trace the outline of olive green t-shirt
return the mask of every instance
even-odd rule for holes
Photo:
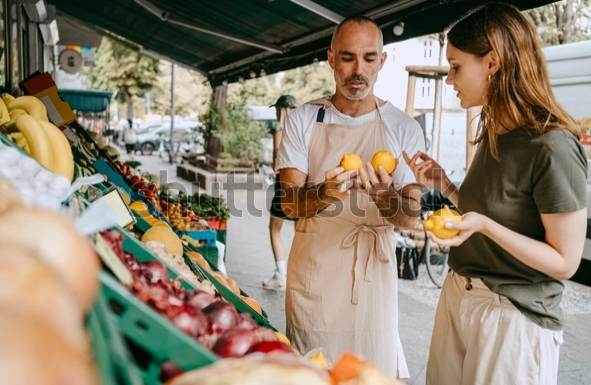
[[[525,129],[518,129],[498,137],[499,161],[493,159],[487,139],[483,141],[477,150],[470,168],[460,188],[459,195],[459,209],[462,213],[477,212],[518,233],[536,240],[545,241],[545,231],[540,214],[562,213],[576,211],[586,207],[586,187],[587,165],[586,154],[576,137],[566,130],[555,130],[533,139]],[[449,266],[461,276],[481,279],[488,288],[495,293],[506,297],[526,316],[541,327],[553,330],[561,330],[564,322],[560,304],[564,287],[563,283],[522,263],[486,236],[476,232],[459,247],[452,248],[449,259]]]

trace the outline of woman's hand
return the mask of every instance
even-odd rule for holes
[[[407,164],[408,164],[416,178],[417,182],[429,188],[444,192],[450,184],[444,169],[434,160],[430,157],[422,152],[417,152],[411,159],[404,150],[403,152],[403,156]],[[417,163],[419,159],[423,160],[419,163]]]
[[[459,221],[447,222],[445,225],[447,229],[454,230],[460,230],[459,234],[452,238],[448,239],[440,239],[430,232],[426,232],[432,241],[443,247],[458,246],[460,245],[472,235],[483,230],[486,224],[487,218],[486,216],[473,212],[469,212],[463,215],[463,220]]]

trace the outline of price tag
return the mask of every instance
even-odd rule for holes
[[[135,217],[129,208],[124,201],[121,195],[116,187],[112,186],[112,187],[106,190],[101,192],[95,197],[91,200],[93,204],[99,201],[105,201],[110,207],[114,209],[117,214],[117,225],[123,228],[127,228],[132,225],[134,225],[137,221]]]
[[[114,274],[119,280],[121,282],[126,285],[131,285],[133,282],[133,278],[131,274],[127,268],[121,260],[111,248],[109,245],[100,234],[95,234],[95,248],[98,254],[102,260]]]

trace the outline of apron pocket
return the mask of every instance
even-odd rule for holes
[[[318,271],[318,263],[317,258],[321,256],[316,255],[314,246],[316,239],[316,234],[296,231],[289,256],[287,278],[287,289],[301,292],[310,295],[312,283]]]

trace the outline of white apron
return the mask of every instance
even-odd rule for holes
[[[287,333],[294,345],[304,354],[313,348],[323,348],[329,360],[333,362],[346,350],[365,357],[394,378],[409,378],[408,370],[398,335],[398,282],[393,225],[380,216],[379,210],[367,194],[351,191],[350,197],[345,200],[339,212],[331,212],[329,208],[314,218],[299,219],[288,262],[286,305]],[[376,98],[377,116],[375,120],[356,126],[323,123],[325,109],[320,109],[311,136],[309,151],[309,173],[307,182],[318,183],[324,182],[326,171],[338,166],[343,154],[357,153],[365,163],[378,151],[388,148],[385,124],[381,118]],[[326,98],[312,103],[322,104],[327,108],[332,104]],[[349,204],[356,199],[357,205]]]

